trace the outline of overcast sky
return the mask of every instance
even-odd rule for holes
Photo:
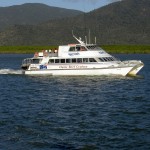
[[[18,5],[26,3],[42,3],[46,4],[50,6],[54,6],[63,8],[74,9],[83,11],[88,12],[92,10],[103,6],[108,4],[112,2],[119,1],[121,0],[0,0],[0,7],[12,6],[13,5]]]

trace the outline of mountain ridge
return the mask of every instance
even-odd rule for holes
[[[36,25],[36,24],[48,21],[48,20],[59,19],[66,17],[72,17],[83,13],[83,12],[75,10],[68,9],[56,7],[50,6],[44,4],[36,3],[24,3],[26,4],[12,6],[6,7],[0,7],[0,28],[1,30],[16,24],[21,25]]]
[[[29,25],[23,26],[25,25],[16,25],[0,33],[0,45],[57,45],[62,44],[73,43],[76,41],[72,37],[72,29],[74,32],[78,37],[80,36],[84,39],[88,34],[89,29],[91,29],[91,39],[93,43],[96,35],[97,39],[97,44],[114,44],[141,45],[141,44],[150,45],[150,25],[149,27],[150,21],[150,1],[144,0],[122,0],[124,1],[115,2],[103,7],[92,11],[87,13],[83,13],[80,15],[74,17],[59,19],[52,20],[36,25],[29,26]]]

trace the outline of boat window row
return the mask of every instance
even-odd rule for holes
[[[102,57],[98,59],[103,62],[110,61],[115,61],[117,60],[113,57]]]
[[[50,58],[49,63],[79,63],[90,62],[88,63],[93,62],[98,62],[93,58],[74,58],[70,59],[51,59]]]
[[[87,51],[87,48],[83,46],[78,46],[74,47],[70,47],[69,51]]]
[[[76,46],[70,47],[69,51],[87,51],[87,49],[92,50],[104,50],[96,45],[90,45],[88,46]]]
[[[38,63],[42,60],[40,59],[36,59],[26,58],[28,59],[24,59],[22,63],[23,64],[32,64],[30,63],[35,64],[40,64]]]
[[[96,45],[91,45],[87,46],[88,49],[93,50],[102,50],[102,48],[101,48]]]

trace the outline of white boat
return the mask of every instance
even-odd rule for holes
[[[113,56],[109,54],[104,50],[95,44],[88,44],[87,42],[83,42],[80,37],[79,39],[73,35],[73,36],[78,42],[78,44],[71,44],[60,46],[59,45],[58,50],[45,50],[41,52],[36,52],[33,57],[34,58],[27,58],[23,60],[22,65],[23,73],[27,75],[45,75],[68,76],[93,75],[119,75],[123,76],[130,75],[135,75],[141,70],[144,65],[140,60],[135,60],[121,61],[117,59]]]

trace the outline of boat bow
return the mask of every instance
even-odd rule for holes
[[[142,61],[138,60],[131,60],[127,61],[123,61],[122,63],[125,65],[132,66],[132,69],[126,74],[128,75],[130,75],[134,76],[144,67],[144,63]]]

